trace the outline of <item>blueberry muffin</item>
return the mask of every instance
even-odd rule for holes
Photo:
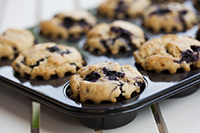
[[[176,73],[179,68],[183,69],[183,71],[190,71],[190,65],[194,66],[198,68],[200,67],[200,42],[195,39],[191,38],[192,37],[174,35],[172,34],[168,34],[170,35],[166,35],[159,38],[155,38],[151,40],[146,42],[141,46],[139,50],[134,52],[134,56],[137,64],[141,65],[146,71],[150,71],[154,70],[157,74],[165,70],[168,70],[172,75],[172,73]]]
[[[119,19],[132,18],[141,15],[144,9],[147,8],[150,4],[151,3],[150,0],[108,0],[104,2],[98,7],[98,14],[106,18],[108,18],[112,19],[114,18]]]
[[[170,2],[181,2],[181,3],[185,1],[186,0],[152,0],[152,2],[157,3]]]
[[[41,44],[38,44],[20,53],[18,57],[12,62],[12,66],[15,71],[19,73],[21,77],[26,77],[27,75],[31,78],[29,79],[34,79],[38,76],[44,78],[42,79],[47,80],[56,75],[60,78],[64,77],[67,72],[74,73],[76,73],[77,69],[81,68],[82,67],[84,62],[81,55],[74,47],[70,47],[63,45],[58,45],[54,43],[45,43]]]
[[[80,102],[84,102],[87,100],[91,100],[96,103],[100,103],[101,101],[105,101],[116,102],[118,97],[121,96],[125,97],[127,99],[131,98],[131,93],[135,92],[139,93],[141,88],[145,86],[145,84],[142,76],[136,69],[129,65],[124,65],[120,66],[118,63],[112,62],[101,62],[103,63],[98,63],[90,65],[87,66],[80,69],[77,73],[77,74],[73,75],[70,80],[70,86],[73,93],[73,97],[80,97]]]
[[[17,54],[23,50],[30,47],[34,45],[34,37],[31,32],[27,30],[13,29],[9,29],[4,32],[4,33],[0,35],[0,60],[5,57],[6,58],[10,60],[14,59]]]
[[[96,18],[89,13],[89,12],[82,10],[71,10],[69,11],[68,11],[55,15],[54,18],[48,21],[42,21],[40,24],[40,26],[41,34],[46,37],[53,40],[62,39],[74,38],[75,39],[79,38],[87,32],[90,28],[94,26],[97,22]]]
[[[99,24],[94,27],[87,33],[86,42],[84,46],[84,48],[92,53],[94,53],[98,55],[105,55],[108,53],[114,55],[119,54],[117,53],[123,52],[130,51],[135,48],[139,48],[144,41],[145,43],[145,38],[144,33],[142,29],[136,25],[132,24],[132,23],[120,20],[117,20],[110,24],[102,23]]]
[[[186,31],[186,30],[191,28],[195,25],[197,24],[197,17],[195,13],[192,9],[189,9],[182,4],[181,3],[173,2],[165,2],[167,3],[159,4],[155,4],[151,6],[147,9],[145,10],[144,15],[143,23],[144,27],[150,31],[157,33],[163,32],[167,33],[181,31]]]
[[[193,0],[193,5],[197,11],[200,11],[200,0]]]

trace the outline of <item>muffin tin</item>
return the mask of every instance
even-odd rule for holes
[[[117,58],[104,56],[96,56],[91,54],[87,51],[83,49],[83,47],[85,40],[85,36],[77,42],[68,42],[65,40],[55,41],[59,44],[63,44],[76,47],[78,51],[80,51],[87,63],[87,65],[99,62],[108,61],[113,61],[117,62],[121,65],[128,64],[136,68],[143,76],[145,80],[145,87],[143,91],[138,94],[134,94],[131,99],[124,100],[113,103],[103,103],[99,104],[87,103],[81,103],[77,101],[72,100],[69,96],[67,91],[69,88],[69,80],[71,75],[59,79],[41,80],[36,79],[34,80],[29,80],[21,77],[12,70],[11,63],[13,61],[1,60],[0,63],[0,84],[4,85],[25,95],[35,100],[67,114],[77,117],[82,124],[88,127],[95,129],[109,129],[119,127],[124,125],[132,121],[137,116],[137,112],[142,108],[158,102],[170,97],[174,98],[186,96],[194,92],[199,89],[200,85],[200,69],[193,69],[188,72],[183,72],[172,74],[162,73],[158,74],[151,72],[144,71],[141,67],[137,66],[133,57],[132,54]],[[30,29],[29,30],[33,32],[38,42],[46,42],[51,41],[39,35],[39,29],[37,26]],[[179,35],[188,35],[194,37],[197,30],[197,25],[195,27],[185,32],[176,33]],[[161,36],[164,34],[155,35],[143,29],[148,39],[150,39]],[[140,20],[134,22],[140,22]]]

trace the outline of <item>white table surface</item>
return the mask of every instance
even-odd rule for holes
[[[158,104],[161,112],[162,117],[163,117],[166,128],[169,133],[200,133],[200,125],[199,127],[200,121],[200,88],[198,91],[192,94],[185,97],[172,99],[168,99]]]

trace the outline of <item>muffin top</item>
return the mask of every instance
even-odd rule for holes
[[[81,55],[74,47],[70,47],[63,45],[58,45],[55,43],[42,43],[34,46],[20,53],[18,57],[13,61],[12,66],[15,71],[19,73],[21,77],[25,77],[26,75],[30,75],[30,79],[34,79],[38,76],[43,77],[44,80],[47,80],[56,75],[60,78],[64,77],[67,72],[74,73],[76,73],[77,69],[81,68],[82,67],[84,62]]]
[[[190,71],[190,66],[192,65],[199,68],[200,66],[200,42],[195,39],[191,38],[187,36],[181,36],[171,34],[163,36],[162,37],[153,39],[146,42],[140,47],[140,49],[134,52],[134,56],[137,64],[141,65],[146,71],[150,71],[154,70],[157,74],[165,70],[167,70],[171,73],[176,73],[177,69],[181,68],[185,71]]]
[[[8,58],[10,60],[14,59],[15,55],[27,48],[28,48],[34,45],[34,40],[35,40],[33,35],[30,31],[26,30],[16,29],[9,29],[4,32],[4,33],[0,35],[0,60],[4,57]]]
[[[104,55],[108,53],[115,55],[119,53],[120,53],[120,49],[122,52],[131,50],[134,48],[139,48],[141,45],[145,40],[144,32],[143,31],[140,27],[129,22],[124,21],[120,20],[117,20],[110,24],[102,23],[101,23],[92,28],[87,34],[86,41],[84,48],[93,53],[97,53],[99,55]]]
[[[84,102],[87,100],[91,100],[96,103],[101,103],[99,102],[104,101],[117,102],[117,98],[121,96],[121,95],[127,99],[131,98],[131,93],[135,92],[139,93],[141,88],[145,86],[144,81],[142,76],[136,69],[129,65],[124,65],[120,66],[118,63],[114,62],[103,62],[94,64],[81,68],[77,73],[77,74],[73,75],[70,80],[70,86],[73,93],[73,97],[80,97],[80,102]]]
[[[143,24],[145,28],[153,32],[158,33],[163,32],[167,33],[181,31],[186,31],[186,30],[191,28],[195,25],[197,24],[197,17],[194,11],[193,10],[188,8],[184,5],[180,3],[176,2],[164,2],[166,3],[158,4],[154,4],[147,8],[144,13],[144,17]]]
[[[77,39],[84,35],[88,30],[94,26],[97,22],[96,18],[93,15],[86,11],[82,10],[69,10],[55,15],[53,19],[46,21],[42,21],[40,24],[40,26],[41,34],[46,37],[53,40],[64,39],[70,39],[72,38]]]
[[[98,7],[98,13],[102,16],[106,18],[107,18],[114,19],[112,18],[119,19],[132,18],[137,16],[142,15],[143,10],[150,5],[151,1],[149,0],[108,0],[104,2]]]

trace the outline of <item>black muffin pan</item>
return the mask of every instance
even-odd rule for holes
[[[70,88],[69,83],[70,75],[63,78],[53,79],[47,80],[47,81],[39,79],[30,80],[19,76],[18,74],[14,72],[11,66],[12,61],[2,60],[0,62],[0,84],[4,85],[21,93],[37,101],[52,107],[65,113],[74,116],[78,118],[82,124],[88,127],[95,129],[109,129],[119,127],[124,125],[132,121],[137,116],[137,112],[142,108],[149,105],[153,104],[170,97],[174,98],[186,96],[198,90],[200,81],[200,69],[194,68],[189,72],[184,72],[182,71],[175,74],[163,73],[155,74],[157,73],[144,71],[141,67],[136,65],[134,58],[131,54],[123,55],[118,57],[100,56],[96,56],[91,54],[87,51],[83,49],[83,47],[85,40],[85,36],[77,42],[68,42],[65,40],[57,41],[58,44],[63,44],[76,47],[80,51],[88,65],[99,62],[108,61],[112,61],[117,62],[121,65],[128,64],[136,68],[143,76],[145,80],[145,88],[139,94],[135,94],[129,99],[120,100],[115,103],[104,102],[99,104],[95,104],[91,102],[87,102],[81,103],[78,101],[71,99],[67,92]],[[29,29],[34,33],[36,38],[38,42],[46,42],[50,41],[40,35],[37,27],[33,27],[35,28]]]
[[[121,65],[128,64],[132,66],[138,70],[143,76],[145,80],[145,86],[140,93],[134,93],[130,99],[119,99],[116,103],[104,102],[99,104],[95,104],[91,102],[87,102],[81,103],[79,101],[71,99],[70,95],[68,90],[70,90],[69,81],[71,74],[63,78],[59,78],[47,80],[47,81],[39,79],[30,80],[25,78],[19,77],[19,75],[13,71],[11,65],[12,61],[4,59],[0,61],[0,84],[6,86],[23,94],[37,101],[67,114],[77,117],[82,124],[88,127],[95,129],[107,129],[116,128],[125,125],[133,120],[137,115],[138,111],[144,107],[148,106],[161,101],[167,98],[174,98],[183,97],[191,94],[198,90],[200,86],[200,69],[193,68],[188,72],[181,71],[175,74],[170,74],[165,72],[157,74],[153,72],[149,72],[145,71],[139,66],[137,66],[131,51],[131,54],[123,54],[116,57],[108,56],[96,56],[83,49],[85,39],[84,37],[77,41],[72,42],[64,40],[56,41],[56,43],[76,47],[78,51],[80,51],[87,64],[87,65],[100,62],[109,61],[113,61],[118,63]],[[36,38],[39,43],[53,41],[47,39],[40,35],[38,26],[28,29],[32,31]],[[183,35],[188,35],[194,37],[197,30],[197,25],[195,27],[185,32],[181,32],[176,34]],[[149,32],[144,29],[146,35],[148,39],[150,39],[164,35],[162,34],[156,35]],[[135,20],[130,22],[132,22],[137,24],[142,27],[140,20],[136,21]]]

